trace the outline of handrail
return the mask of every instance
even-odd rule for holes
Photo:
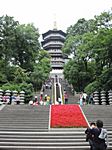
[[[59,88],[60,94],[61,102],[63,105],[63,103],[62,90],[61,85],[62,84],[58,83],[59,84]]]
[[[55,95],[55,103],[54,104],[58,103],[57,102],[56,97],[56,82],[54,83]]]
[[[58,77],[57,77],[55,78],[54,79],[54,93],[55,95],[54,100],[54,104],[55,104],[59,103],[57,102],[59,97],[61,100],[61,104],[64,104],[63,100],[62,87]],[[59,90],[60,91],[57,91],[57,85]],[[59,92],[59,96],[58,93],[56,92]]]
[[[56,104],[56,78],[54,78],[54,92],[55,96],[54,100],[54,104]]]
[[[54,105],[55,100],[54,93],[55,95],[54,87],[55,89],[54,84],[54,80],[53,78],[52,87],[52,102]]]
[[[64,92],[62,91],[64,91],[62,83],[61,84],[62,97],[62,101],[64,105],[65,104],[64,97]]]

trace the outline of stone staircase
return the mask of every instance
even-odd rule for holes
[[[72,93],[70,85],[64,80],[63,80],[60,82],[64,90],[65,89],[67,92],[69,97],[68,98],[68,104],[77,104],[79,100],[79,94],[72,95],[74,94]]]
[[[53,149],[63,150],[67,149],[67,150],[71,149],[70,150],[76,149],[74,150],[88,150],[88,145],[85,141],[85,137],[83,133],[85,132],[77,131],[69,131],[69,128],[68,131],[60,131],[38,132],[3,132],[0,133],[0,149],[4,149],[11,150],[9,149],[13,150],[11,149],[17,150],[17,149],[21,150],[25,150],[29,149],[30,150],[37,149],[41,150],[40,149],[44,150],[45,149],[50,150],[48,149],[55,150]]]
[[[6,149],[9,150],[25,150],[30,149],[28,150],[39,149],[44,150],[44,149],[48,150],[49,149],[53,150],[57,149],[60,150],[71,149],[69,150],[75,149],[86,150],[90,147],[89,146],[87,142],[85,142],[85,137],[84,130],[86,129],[50,129],[49,126],[49,110],[50,106],[40,106],[20,105],[8,105],[1,109],[0,111],[0,150]]]
[[[49,115],[49,106],[41,106],[41,105],[37,107],[38,106],[28,105],[7,105],[1,110],[0,115],[0,131],[3,130],[9,130],[22,131],[26,131],[30,129],[36,131],[46,130],[45,131],[48,129]]]
[[[86,106],[82,106],[82,109],[89,123],[94,121],[95,122],[98,120],[102,120],[104,124],[104,128],[106,128],[108,132],[109,146],[108,150],[109,149],[112,149],[112,106],[110,105],[84,105]]]
[[[50,106],[39,106],[19,105],[8,105],[6,106],[0,110],[0,150],[32,150],[36,149],[41,150],[57,150],[55,149],[62,150],[89,150],[89,146],[88,142],[85,141],[85,133],[84,135],[85,128],[54,128],[54,129],[49,127],[49,124]],[[97,109],[99,110],[99,106],[96,110],[96,108],[92,108],[95,106],[90,106],[90,108],[84,105],[83,109],[89,121],[93,120],[92,117],[95,118],[92,114],[90,110],[91,109],[95,110],[94,111],[94,113],[97,112],[99,113],[104,109],[101,109],[101,111],[96,111]],[[107,119],[103,122],[107,121],[104,127],[108,127],[109,131],[109,140],[111,141],[112,136],[111,129],[111,121],[108,120],[111,115],[111,113],[107,114]],[[98,119],[97,116],[99,114],[96,114],[96,118]],[[89,115],[89,111],[90,113],[90,118]],[[111,112],[111,108],[110,111],[108,112]],[[111,149],[111,144],[110,147]]]

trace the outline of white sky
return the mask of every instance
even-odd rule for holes
[[[58,30],[59,29],[66,31],[67,27],[76,23],[78,19],[82,18],[89,19],[93,18],[95,14],[96,15],[99,15],[101,12],[110,10],[112,6],[112,0],[0,0],[0,16],[5,15],[13,16],[15,20],[19,21],[22,25],[22,23],[28,24],[26,23],[34,23],[35,27],[39,28],[39,33],[41,34],[49,30],[49,29],[53,29],[53,23],[55,19],[56,18]],[[54,17],[55,15],[56,13],[56,17]]]

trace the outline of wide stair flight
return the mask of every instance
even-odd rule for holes
[[[0,112],[0,149],[15,150],[29,150],[38,149],[45,150],[43,149],[49,150],[47,149],[55,150],[53,149],[63,150],[67,149],[71,150],[75,149],[86,150],[90,147],[89,146],[87,142],[85,142],[85,137],[84,130],[86,129],[50,129],[49,126],[49,106],[38,106],[18,105],[6,105]]]
[[[50,114],[50,106],[45,106],[13,105],[7,105],[1,110],[0,111],[0,149],[3,150],[35,150],[33,149],[43,150],[89,150],[89,145],[87,141],[86,143],[85,136],[85,128],[50,128],[50,122],[49,118]],[[108,150],[112,149],[112,121],[111,114],[112,110],[111,106],[99,106],[93,105],[95,106],[83,106],[82,108],[89,122],[94,121],[98,119],[102,119],[104,122],[104,127],[107,128],[109,135],[109,145],[110,143]]]

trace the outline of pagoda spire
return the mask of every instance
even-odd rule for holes
[[[56,14],[54,14],[54,25],[53,30],[57,30],[57,25],[56,18]]]

